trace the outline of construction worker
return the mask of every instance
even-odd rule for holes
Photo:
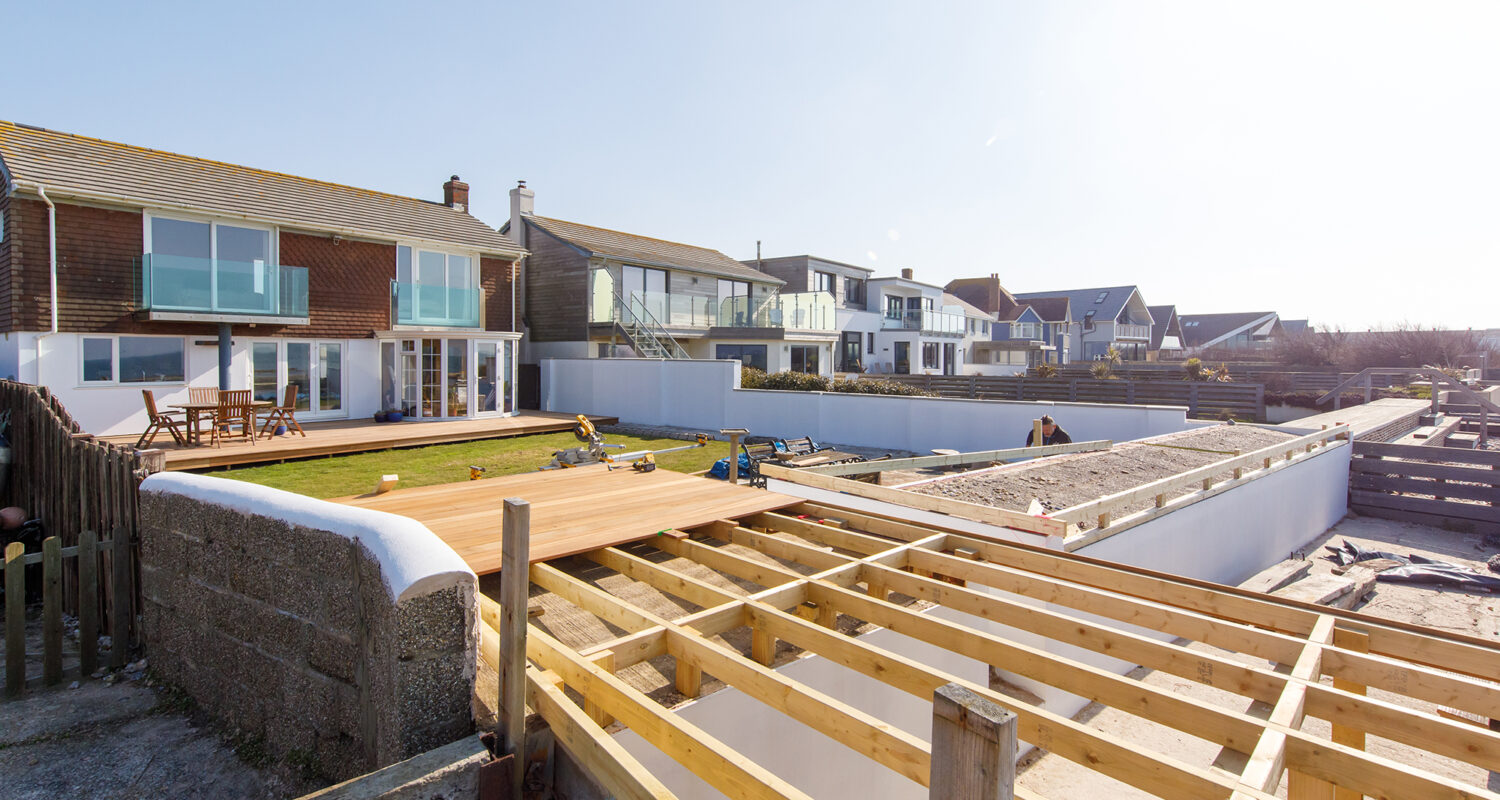
[[[1050,415],[1045,415],[1040,419],[1042,432],[1042,445],[1067,444],[1073,441],[1065,430],[1058,426]],[[1033,445],[1034,431],[1028,431],[1025,446],[1029,447]]]

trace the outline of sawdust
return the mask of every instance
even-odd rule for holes
[[[1054,512],[1233,457],[1235,452],[1247,453],[1297,437],[1291,434],[1260,427],[1241,425],[1222,425],[1121,444],[1108,451],[1068,454],[968,473],[940,477],[906,487],[910,491],[994,507],[1026,512],[1035,498],[1046,512]],[[1119,514],[1136,511],[1152,505],[1149,499]],[[1175,496],[1195,490],[1190,486],[1171,495]],[[1228,470],[1215,480],[1227,479],[1231,474]]]

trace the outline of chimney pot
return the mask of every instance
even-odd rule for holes
[[[457,175],[453,175],[449,180],[443,184],[444,204],[459,211],[467,212],[469,205],[469,185],[461,181]]]

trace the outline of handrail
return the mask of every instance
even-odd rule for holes
[[[665,337],[667,343],[671,345],[670,352],[672,358],[684,359],[688,357],[685,350],[655,318],[645,306],[641,305],[641,314],[637,314],[634,308],[625,301],[617,290],[613,292],[617,307],[623,309],[657,348],[667,352],[668,350],[661,337]],[[659,329],[661,336],[656,335]]]
[[[1047,516],[1076,524],[1097,516],[1100,528],[1108,527],[1110,514],[1120,507],[1156,497],[1160,505],[1166,493],[1194,484],[1210,480],[1219,473],[1231,470],[1239,470],[1277,455],[1301,449],[1308,449],[1336,438],[1348,437],[1350,429],[1347,425],[1338,425],[1331,428],[1265,447],[1252,452],[1213,463],[1133,488],[1060,510]]]
[[[1393,374],[1406,375],[1423,372],[1418,368],[1399,367],[1387,368],[1375,368],[1371,367],[1363,370],[1340,383],[1333,389],[1325,393],[1316,400],[1316,404],[1321,405],[1331,399],[1338,397],[1344,390],[1355,387],[1366,379],[1378,375],[1389,375]]]

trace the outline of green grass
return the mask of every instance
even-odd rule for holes
[[[557,433],[364,453],[259,466],[218,470],[208,473],[216,477],[236,479],[324,499],[370,492],[382,475],[394,473],[400,476],[398,489],[468,480],[468,465],[484,466],[486,478],[530,472],[550,462],[554,451],[581,445],[571,433]],[[657,467],[682,472],[706,470],[717,460],[729,454],[727,442],[710,442],[706,447],[659,455]],[[610,450],[615,453],[662,449],[692,444],[683,440],[645,438],[607,433],[605,442],[625,445],[625,450]]]

